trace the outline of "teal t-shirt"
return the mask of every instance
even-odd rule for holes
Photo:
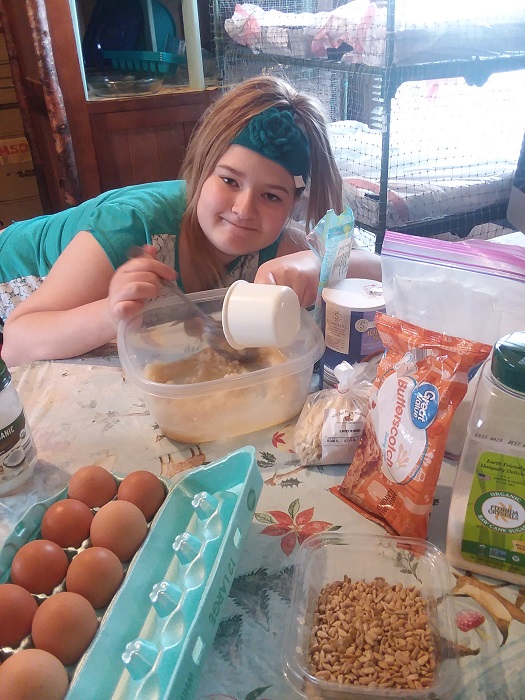
[[[157,257],[178,270],[178,237],[186,204],[186,182],[178,180],[157,182],[130,186],[106,192],[75,207],[53,214],[13,223],[0,234],[0,325],[17,305],[39,287],[60,255],[79,231],[87,230],[95,237],[115,269],[125,262],[132,247],[146,244],[155,244],[160,253]],[[248,278],[248,267],[251,266],[251,276],[260,264],[276,256],[279,239],[258,254],[242,257],[229,266],[229,277],[223,281],[225,287],[236,278]]]
[[[45,277],[60,255],[78,232],[84,230],[90,231],[103,248],[115,270],[126,260],[129,249],[134,245],[152,244],[152,234],[178,234],[182,217],[186,207],[186,183],[182,181],[166,181],[130,186],[106,192],[75,207],[50,215],[46,215],[12,224],[0,236],[0,283],[26,276]]]

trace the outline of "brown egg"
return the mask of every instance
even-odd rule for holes
[[[20,548],[14,557],[11,566],[11,582],[16,584],[35,594],[51,594],[54,588],[64,580],[69,563],[67,556],[62,548],[55,543],[44,539],[39,539],[27,543]]]
[[[78,500],[68,498],[56,502],[50,506],[43,516],[41,526],[42,537],[54,542],[63,548],[70,547],[79,547],[89,536],[89,532],[94,513],[86,504]]]
[[[166,494],[165,486],[161,480],[151,472],[144,470],[139,470],[130,473],[123,479],[118,489],[117,496],[119,500],[129,501],[139,507],[148,521],[153,518],[165,498]]]
[[[78,593],[87,599],[95,609],[103,608],[107,606],[122,582],[124,575],[122,564],[116,554],[105,548],[93,546],[78,553],[71,562],[66,577],[66,587],[68,591]]]
[[[16,648],[25,637],[29,635],[33,618],[36,612],[38,605],[36,601],[31,594],[26,589],[14,584],[0,584],[0,648],[5,646],[9,647]]]
[[[147,522],[141,510],[132,503],[117,500],[106,504],[96,513],[91,525],[90,536],[92,545],[106,548],[115,553],[122,562],[128,562],[135,553],[144,540],[147,534]]]
[[[9,657],[0,667],[0,697],[4,700],[63,700],[66,694],[69,682],[66,670],[60,661],[48,652],[42,650],[29,648],[18,652]]]
[[[97,465],[90,465],[81,468],[73,474],[68,487],[68,498],[80,500],[90,508],[100,507],[112,500],[115,496],[117,492],[117,484],[112,474],[103,468]]]
[[[45,650],[57,657],[65,665],[75,663],[86,650],[96,633],[98,625],[97,616],[91,604],[83,597],[76,593],[70,592],[61,592],[55,594],[43,601],[34,616],[31,633],[33,642],[36,648]]]

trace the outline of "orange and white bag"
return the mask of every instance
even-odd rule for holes
[[[386,350],[380,362],[369,402],[369,409],[359,446],[342,484],[333,491],[370,519],[381,524],[392,534],[426,538],[430,512],[443,457],[448,431],[454,411],[466,393],[468,371],[488,356],[492,346],[427,330],[385,314],[376,313],[376,325]]]

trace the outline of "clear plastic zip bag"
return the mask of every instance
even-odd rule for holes
[[[372,386],[369,375],[370,369],[366,364],[350,364],[345,361],[335,367],[334,372],[338,381],[337,388],[325,389],[310,395],[307,399],[294,430],[293,448],[301,463],[305,465],[321,465],[348,464],[352,459],[357,449],[363,428],[368,407],[368,401]]]

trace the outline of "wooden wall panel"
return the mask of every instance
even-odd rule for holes
[[[92,129],[102,188],[106,190],[126,185],[178,178],[188,140],[194,127],[206,107],[202,104],[181,104],[170,107],[140,109],[130,110],[130,103],[122,101],[122,106],[126,105],[127,109],[102,113],[98,102],[96,111],[91,114]]]
[[[132,174],[141,173],[141,180],[150,182],[158,180],[160,175],[160,166],[157,133],[155,127],[147,127],[139,129],[127,131],[129,142],[129,150]]]
[[[159,153],[160,171],[162,175],[162,179],[173,179],[173,172],[178,178],[184,155],[187,142],[195,123],[190,121],[190,123],[176,124],[170,127],[161,127],[157,129],[158,149]],[[185,126],[189,127],[187,133]]]

